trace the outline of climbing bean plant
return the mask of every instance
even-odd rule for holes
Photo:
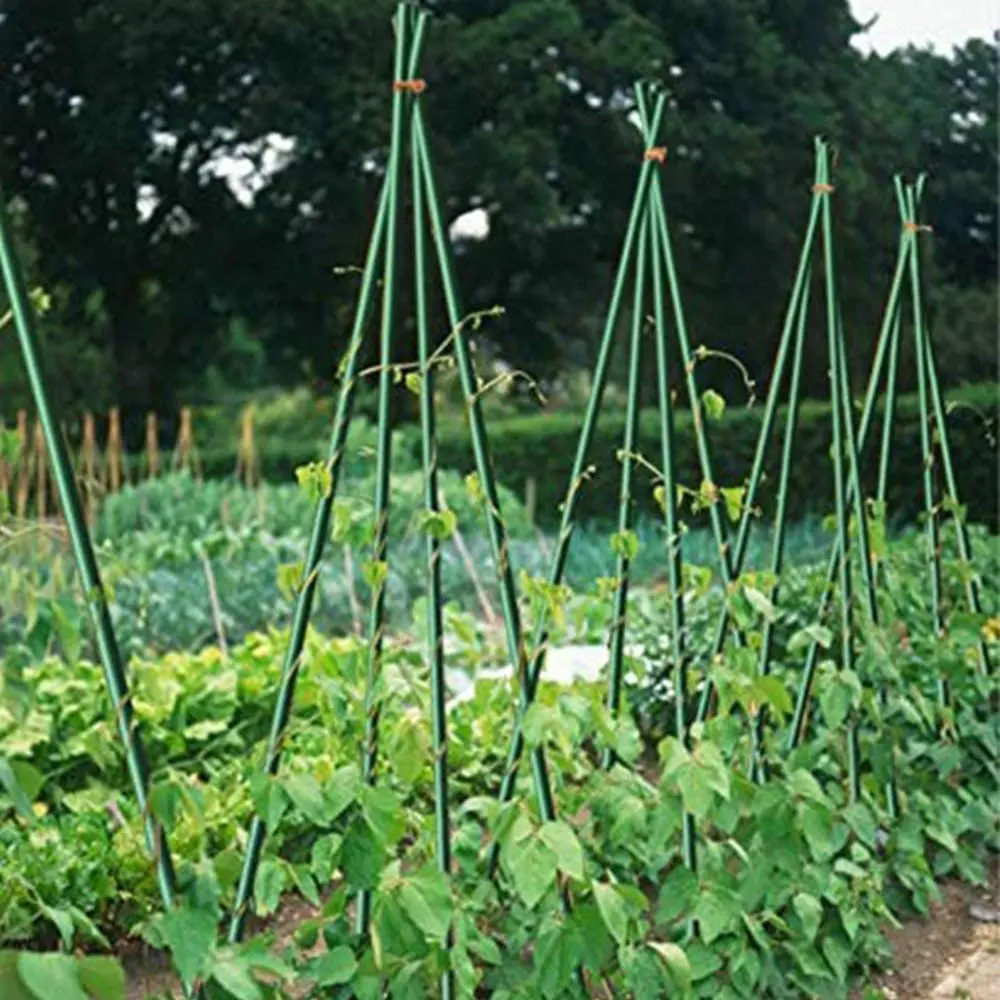
[[[996,778],[991,652],[1000,628],[984,608],[948,445],[947,418],[923,307],[919,211],[923,182],[895,185],[903,232],[860,420],[856,424],[837,281],[830,146],[818,139],[809,217],[748,478],[719,484],[712,466],[710,428],[727,401],[698,385],[697,364],[717,354],[691,337],[673,250],[662,175],[670,161],[659,137],[667,93],[643,82],[634,89],[643,147],[636,188],[548,576],[516,578],[489,448],[470,336],[496,309],[467,314],[460,299],[422,104],[433,94],[420,72],[429,14],[406,2],[396,9],[390,146],[340,385],[327,460],[297,472],[315,510],[304,562],[285,581],[296,604],[288,632],[126,672],[67,454],[43,379],[34,319],[6,222],[0,217],[0,260],[14,324],[43,429],[121,749],[109,750],[93,664],[75,663],[72,682],[49,660],[25,669],[43,695],[38,704],[0,715],[0,780],[20,826],[0,840],[13,872],[0,933],[21,941],[42,924],[69,950],[78,936],[106,946],[114,890],[128,884],[134,925],[149,942],[169,950],[186,996],[453,997],[845,996],[854,977],[881,958],[880,925],[908,906],[925,911],[941,873],[982,879],[981,850],[995,832],[984,791]],[[489,642],[442,598],[441,552],[458,525],[439,488],[434,381],[443,366],[459,373],[476,464],[465,485],[484,516],[502,612],[499,641]],[[833,542],[828,563],[796,578],[785,566],[786,508],[812,297],[822,302],[832,405]],[[575,596],[563,578],[630,283],[626,386],[614,576]],[[419,397],[426,592],[419,609],[420,650],[389,631],[387,613],[392,481],[392,398],[400,388]],[[924,535],[894,556],[886,539],[885,493],[907,287],[923,427]],[[59,904],[45,870],[73,871],[40,794],[53,767],[74,787],[52,798],[78,815],[113,801],[114,838],[90,830],[95,852],[131,859],[88,903],[103,910],[98,920],[70,897]],[[362,570],[372,596],[365,635],[323,640],[309,628],[330,534],[368,551]],[[122,996],[122,972],[114,962],[1,952],[0,982],[12,997]],[[342,517],[336,498],[356,391],[366,376],[377,380],[377,448],[371,518]],[[606,684],[546,685],[545,665],[570,621],[598,622],[607,639]],[[662,510],[665,593],[653,599],[629,584],[639,544],[632,513],[639,488],[652,490]],[[745,564],[785,382],[787,395],[770,557],[762,568]],[[501,658],[513,681],[480,682],[467,700],[449,703],[446,664],[458,647],[474,669]],[[702,482],[678,482],[675,460],[675,384],[691,408]],[[655,366],[661,450],[642,456],[635,445],[643,362]],[[402,227],[410,225],[417,359],[399,357]],[[696,567],[681,559],[685,510],[708,516],[716,565]],[[312,909],[279,945],[258,930],[293,887]],[[860,472],[887,363],[878,486],[869,496]],[[642,685],[670,709],[667,725],[637,729],[629,693]],[[122,759],[130,779],[131,802],[104,799]],[[362,372],[358,360],[377,311],[377,365]],[[441,282],[445,333],[435,333],[432,274]],[[914,560],[927,568],[929,603],[913,591]],[[57,746],[53,727],[82,727],[79,738]]]

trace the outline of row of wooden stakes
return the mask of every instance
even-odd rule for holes
[[[115,406],[108,415],[108,429],[104,446],[99,445],[94,414],[87,412],[83,416],[79,448],[72,448],[65,425],[62,430],[67,449],[74,458],[77,481],[88,520],[93,523],[103,498],[129,485],[156,478],[169,471],[187,471],[200,482],[203,477],[201,457],[194,438],[192,408],[181,408],[178,434],[173,449],[162,449],[160,423],[154,412],[146,414],[144,451],[130,460],[123,446],[120,411]],[[7,496],[7,509],[18,519],[60,517],[59,504],[50,469],[48,451],[41,423],[36,419],[31,428],[27,411],[21,410],[17,415],[14,433],[18,441],[17,458],[11,463],[0,452],[0,496]],[[248,488],[256,488],[261,480],[259,457],[257,452],[252,407],[246,407],[242,413],[240,435],[234,477]]]

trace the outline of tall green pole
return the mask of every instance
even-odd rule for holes
[[[797,431],[800,400],[801,374],[809,311],[809,280],[812,272],[807,267],[799,301],[799,313],[791,373],[786,421],[782,452],[770,570],[776,581],[770,595],[771,603],[777,603],[780,589],[780,577],[783,567],[788,495],[795,436]],[[752,732],[753,754],[752,773],[756,780],[763,781],[768,775],[765,741],[766,711],[761,707],[754,718]],[[758,660],[758,673],[763,677],[770,673],[774,636],[774,621],[768,618],[765,622]]]
[[[399,86],[405,79],[410,32],[414,31],[414,41],[411,51],[418,51],[426,14],[421,14],[415,26],[411,23],[411,6],[400,3],[396,15],[396,40],[390,147],[386,180],[388,191],[379,358],[379,378],[377,430],[378,444],[375,479],[374,508],[375,527],[372,548],[372,563],[387,568],[391,461],[391,432],[390,405],[393,383],[392,369],[394,353],[397,239],[400,177],[403,157],[404,115],[407,99],[406,92]],[[375,771],[378,759],[381,701],[378,690],[381,675],[388,573],[383,571],[374,583],[370,613],[365,698],[366,722],[362,769],[363,780],[370,785],[375,785]],[[368,933],[372,897],[368,890],[358,892],[356,919],[359,934]]]
[[[446,692],[444,653],[443,599],[441,573],[441,542],[434,532],[427,532],[425,544],[427,559],[427,598],[428,662],[430,666],[436,849],[438,868],[446,878],[450,877],[451,863]],[[425,508],[436,515],[442,510],[438,482],[438,460],[434,400],[435,374],[431,362],[431,347],[427,304],[426,219],[422,165],[418,156],[411,156],[414,235],[415,296],[419,359],[421,378],[420,412]],[[442,973],[441,996],[446,1000],[455,997],[455,979],[451,968]],[[449,932],[446,944],[450,952],[453,943],[453,932]],[[416,148],[411,125],[411,148]]]
[[[65,442],[48,396],[35,327],[35,317],[25,286],[6,214],[4,195],[0,190],[0,266],[25,367],[41,426],[90,619],[95,631],[100,661],[126,758],[126,763],[138,807],[142,816],[147,849],[155,859],[158,886],[165,909],[175,906],[176,882],[167,833],[154,816],[150,804],[150,772],[148,759],[133,706],[123,662],[114,631],[104,587],[87,528]]]
[[[882,374],[899,310],[900,297],[907,272],[908,244],[901,240],[893,277],[878,337],[866,394],[860,418],[857,437],[859,454],[863,454],[872,428]],[[808,648],[792,721],[787,738],[787,748],[790,752],[799,745],[804,734],[806,714],[821,646],[814,639]],[[839,535],[831,547],[826,573],[826,586],[820,598],[816,619],[821,621],[825,618],[831,598],[830,590],[837,576],[841,550]]]
[[[640,380],[642,365],[642,340],[645,321],[644,306],[649,225],[647,216],[640,231],[635,273],[627,396],[627,407],[621,461],[618,531],[620,548],[616,559],[616,579],[609,644],[608,708],[612,718],[617,718],[621,708],[622,680],[627,619],[629,576],[631,561],[624,538],[631,529],[633,504],[632,485],[639,415]],[[609,768],[616,758],[609,747],[605,755],[604,764]]]
[[[575,514],[576,499],[583,482],[609,369],[617,326],[625,293],[627,279],[638,237],[645,196],[656,162],[647,157],[641,167],[606,318],[594,374],[592,387],[579,437],[568,490],[562,506],[562,518],[548,577],[549,585],[558,586],[563,580],[571,539],[576,525]],[[543,609],[536,624],[526,680],[521,689],[521,696],[504,773],[498,796],[502,804],[510,801],[514,793],[520,761],[524,750],[523,717],[533,701],[542,670],[549,637],[547,612]],[[657,98],[646,143],[658,133],[666,98],[661,94]],[[488,854],[488,872],[493,877],[499,858],[499,844],[493,843]],[[636,84],[637,92],[643,85]]]
[[[387,179],[382,188],[362,275],[358,301],[348,347],[340,373],[341,380],[327,463],[330,474],[330,490],[317,502],[303,573],[303,581],[296,599],[289,641],[283,662],[280,686],[274,710],[265,761],[265,773],[274,777],[280,768],[281,748],[291,713],[308,628],[314,604],[320,566],[329,534],[332,510],[336,497],[357,386],[359,359],[365,331],[371,314],[384,246],[389,202],[389,185]],[[243,938],[266,835],[264,818],[256,814],[251,823],[246,851],[229,928],[229,940],[235,943]],[[411,50],[409,62],[410,77],[414,75],[419,64],[422,36],[420,32]]]
[[[663,508],[667,553],[667,573],[670,601],[670,628],[675,725],[677,737],[687,749],[691,750],[692,742],[687,716],[689,651],[685,626],[683,564],[680,527],[677,506],[674,410],[670,394],[670,352],[666,317],[662,242],[659,230],[654,226],[651,243],[651,256],[653,276],[653,294],[657,352],[656,356],[662,469],[664,478]],[[696,826],[694,816],[686,811],[682,821],[682,856],[687,869],[697,871]]]

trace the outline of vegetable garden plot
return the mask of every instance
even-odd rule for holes
[[[656,143],[666,95],[640,85],[635,90],[646,148],[549,577],[525,582],[534,640],[527,646],[489,448],[467,330],[482,317],[460,307],[422,109],[427,84],[418,76],[427,15],[404,3],[397,9],[391,147],[340,389],[328,461],[301,468],[298,478],[317,506],[272,712],[254,703],[264,692],[206,655],[201,663],[215,714],[184,729],[192,741],[232,724],[267,730],[262,771],[252,783],[252,806],[238,796],[225,865],[231,885],[227,943],[218,942],[222,867],[206,857],[176,867],[169,842],[197,772],[156,784],[70,466],[42,377],[31,312],[5,224],[0,226],[0,257],[13,315],[99,646],[101,662],[165,914],[154,926],[190,995],[262,998],[299,979],[318,997],[528,996],[846,996],[855,953],[871,962],[891,875],[920,903],[932,892],[931,840],[970,878],[978,877],[977,856],[955,838],[989,839],[981,792],[995,769],[978,695],[991,693],[988,644],[999,636],[984,616],[948,451],[945,415],[920,302],[918,187],[898,189],[903,227],[899,262],[859,429],[854,424],[835,274],[828,146],[819,141],[811,213],[753,467],[745,484],[725,488],[714,481],[706,424],[725,403],[714,392],[700,395],[659,175],[667,154]],[[454,363],[463,383],[477,468],[469,489],[484,507],[503,611],[505,651],[518,680],[516,709],[501,686],[446,710],[441,548],[456,526],[439,493],[433,393],[435,370]],[[628,409],[622,446],[615,577],[605,582],[610,654],[606,695],[584,684],[565,699],[542,682],[552,626],[569,600],[563,576],[628,277],[633,273]],[[380,293],[378,447],[372,522],[356,526],[372,554],[364,569],[373,594],[366,640],[311,644],[308,627],[339,480],[367,323]],[[784,575],[784,517],[816,234],[822,233],[824,308],[834,425],[835,541],[828,574],[814,594]],[[890,429],[901,323],[898,303],[904,272],[910,278],[922,413],[931,613],[912,600],[912,552],[894,565],[880,540],[891,432],[884,430],[880,482],[874,505],[866,503],[859,467],[885,357],[891,358],[884,426]],[[651,471],[664,516],[668,587],[661,622],[672,681],[673,731],[659,745],[658,774],[646,774],[622,687],[628,661],[630,568],[639,545],[631,515],[639,469]],[[398,382],[420,397],[427,586],[425,652],[398,650],[385,641],[391,466],[390,393]],[[705,662],[693,662],[690,611],[711,572],[681,564],[682,504],[709,513],[726,599]],[[789,351],[793,351],[773,551],[766,571],[744,568],[747,541]],[[80,995],[120,996],[118,974],[63,958],[2,955],[0,983],[41,1000],[55,983],[71,983]],[[286,873],[321,914],[302,929],[304,955],[275,957],[261,940],[244,943],[253,913],[271,909]],[[397,358],[397,243],[409,164],[419,360]],[[704,478],[697,488],[676,481],[667,295]],[[662,451],[655,462],[635,451],[640,373],[648,325],[654,331]],[[309,863],[264,855],[286,813],[307,832]],[[431,252],[440,276],[450,333],[434,347],[428,298]],[[921,613],[930,623],[905,651],[887,646],[887,609],[906,621]],[[204,752],[198,764],[222,791],[235,788],[240,760],[208,769]],[[770,748],[769,722],[792,714],[786,758]],[[940,672],[936,707],[922,697],[922,656]],[[48,907],[65,940],[87,914]],[[808,656],[794,713],[787,689],[801,651]],[[520,759],[529,753],[535,812],[521,793]],[[296,726],[298,686],[309,689],[307,734]],[[926,759],[969,786],[956,789],[927,775]],[[839,655],[818,652],[834,645],[825,610],[836,599]],[[948,504],[936,500],[935,445],[944,471]],[[10,767],[1,776],[19,806],[25,798]],[[815,685],[823,725],[805,727]],[[453,761],[449,719],[462,733],[460,761]],[[405,809],[395,789],[400,776],[416,805]],[[217,713],[234,700],[253,721]],[[943,559],[944,535],[954,536],[958,560]],[[921,763],[898,789],[899,762]],[[691,705],[692,681],[701,678],[705,694]],[[256,645],[235,654],[252,665]],[[286,754],[297,766],[287,774],[278,768]],[[860,614],[853,578],[862,577]],[[465,796],[453,806],[456,779]]]

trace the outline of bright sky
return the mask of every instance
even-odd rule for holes
[[[857,20],[865,24],[875,13],[881,16],[867,35],[856,38],[856,44],[864,50],[874,49],[882,54],[911,43],[922,47],[929,44],[942,54],[949,53],[953,45],[961,45],[972,37],[991,39],[994,32],[1000,28],[1000,0],[851,0],[851,8]]]

